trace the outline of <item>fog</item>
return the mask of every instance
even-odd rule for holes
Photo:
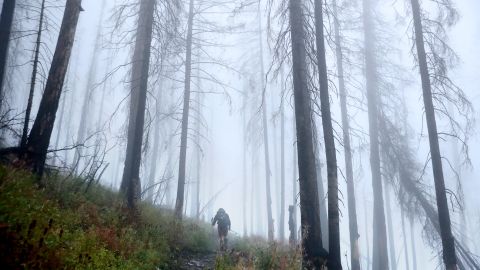
[[[288,1],[260,1],[261,43],[258,34],[257,1],[220,1],[196,0],[193,27],[190,115],[187,139],[184,215],[210,222],[218,208],[224,208],[230,216],[232,235],[268,237],[268,222],[262,110],[266,105],[274,240],[288,243],[289,229],[288,205],[296,204],[297,230],[301,219],[298,181],[297,144],[294,109],[293,70],[288,19]],[[139,0],[107,0],[103,15],[100,0],[83,0],[72,52],[49,147],[47,165],[83,176],[92,176],[101,184],[114,190],[120,189],[125,164],[129,119],[131,79]],[[437,114],[439,139],[453,234],[477,259],[480,253],[480,200],[477,194],[480,189],[480,139],[478,135],[480,112],[480,52],[475,45],[480,44],[480,2],[476,0],[459,0],[452,3],[459,13],[458,22],[447,30],[449,46],[458,55],[447,75],[464,93],[472,108],[458,111],[451,104],[444,107],[459,124],[452,129],[448,118]],[[176,205],[184,96],[188,1],[180,1],[177,13],[168,18],[168,4],[158,0],[154,20],[140,170],[141,189],[153,191],[153,203],[173,211]],[[410,1],[376,1],[374,16],[379,47],[377,51],[378,76],[383,78],[381,104],[388,108],[384,114],[406,134],[416,165],[415,174],[425,185],[425,192],[436,209],[429,140],[415,46]],[[351,143],[359,240],[360,262],[362,269],[371,269],[373,225],[373,195],[370,165],[369,124],[365,81],[362,15],[362,1],[337,1],[343,29],[348,113],[351,124]],[[41,1],[17,0],[23,9],[16,12],[8,66],[3,111],[14,120],[8,130],[2,128],[3,146],[18,146],[30,85],[32,49],[38,22],[35,8]],[[393,240],[388,236],[389,250],[395,249],[396,269],[412,269],[412,243],[415,247],[417,269],[443,269],[441,241],[430,232],[425,216],[415,216],[413,232],[409,225],[410,214],[405,210],[407,234],[403,236],[398,182],[391,181],[382,162],[383,197],[387,216],[391,215],[392,223],[387,222],[387,231],[392,228]],[[342,127],[331,1],[326,1],[324,20],[327,71],[339,183],[340,240],[343,269],[350,269],[350,247],[344,141]],[[328,178],[318,90],[318,70],[314,59],[315,45],[312,3],[303,1],[310,17],[306,18],[308,66],[315,133],[320,146],[317,156],[325,193],[319,195],[320,207],[327,204]],[[47,1],[39,74],[33,101],[31,126],[38,110],[63,15],[64,1]],[[91,92],[85,139],[78,142],[78,132],[86,90]],[[281,205],[281,109],[284,104],[284,149],[285,205]],[[423,0],[424,14],[437,15],[435,1]],[[284,211],[284,239],[280,239],[280,211]],[[97,55],[93,54],[99,25],[101,33]],[[199,206],[195,205],[197,182],[199,187]],[[167,29],[176,18],[177,30]],[[283,40],[278,38],[282,31],[288,34]],[[141,199],[151,200],[145,190]],[[406,266],[405,249],[411,258]],[[127,5],[118,18],[120,5]],[[277,13],[283,8],[287,10],[283,17]],[[152,166],[155,186],[151,186]]]

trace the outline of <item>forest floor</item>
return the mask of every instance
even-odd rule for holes
[[[182,257],[180,267],[181,270],[211,270],[215,269],[215,265],[217,256],[217,252],[209,252],[211,253],[201,254],[194,254],[196,253],[190,254],[184,254]]]
[[[43,186],[39,188],[35,177],[26,171],[0,165],[0,255],[0,264],[3,269],[185,269],[299,269],[299,257],[297,252],[276,243],[268,244],[263,237],[249,237],[229,236],[229,252],[218,253],[217,237],[210,224],[187,218],[180,223],[174,219],[171,210],[144,202],[139,205],[138,213],[133,221],[124,205],[121,196],[116,192],[97,184],[88,185],[84,179],[67,176],[61,173],[52,173],[44,178]]]

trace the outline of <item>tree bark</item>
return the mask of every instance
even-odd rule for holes
[[[34,173],[41,177],[43,173],[48,149],[62,90],[74,41],[78,21],[80,13],[83,9],[81,7],[81,0],[67,0],[64,14],[56,47],[44,92],[40,103],[38,113],[33,125],[26,145],[27,151],[27,161],[31,166]]]
[[[175,208],[175,214],[177,219],[181,219],[184,205],[186,169],[186,160],[188,136],[188,126],[190,105],[191,85],[191,74],[192,40],[194,9],[194,0],[190,0],[189,5],[188,27],[186,45],[185,79],[185,83],[183,104],[183,111],[181,129],[181,141],[180,150],[179,171],[177,193]]]
[[[144,121],[148,83],[148,79],[152,33],[154,17],[155,0],[140,0],[139,18],[136,32],[137,32],[133,56],[132,67],[129,120],[128,127],[126,153],[122,180],[120,190],[125,195],[127,206],[130,210],[135,210],[140,197],[141,189],[141,183],[139,178],[141,161],[144,127]]]
[[[333,0],[332,6],[334,15],[334,23],[336,59],[339,84],[339,92],[341,107],[342,122],[343,136],[344,154],[346,174],[347,192],[348,207],[349,227],[351,261],[351,270],[360,270],[360,255],[358,243],[359,236],[357,220],[355,190],[355,186],[353,176],[352,153],[350,138],[350,126],[347,105],[347,96],[344,76],[343,63],[342,40],[340,34],[340,23],[338,19],[337,4],[336,0]]]
[[[323,23],[323,13],[321,0],[315,0],[315,25],[316,35],[317,57],[317,61],[319,73],[320,97],[322,121],[324,136],[327,167],[328,191],[328,218],[329,224],[328,228],[329,234],[329,250],[328,269],[342,269],[341,262],[340,239],[339,216],[338,193],[338,186],[337,167],[336,154],[330,107],[325,49]]]
[[[306,60],[304,17],[301,0],[289,0],[291,40],[292,44],[293,78],[294,97],[296,126],[300,191],[300,201],[302,236],[303,267],[309,269],[321,269],[328,254],[322,247],[322,243],[319,213],[319,205],[316,174],[312,125],[312,113],[310,92],[308,88]]]
[[[374,22],[373,24],[372,13],[371,0],[363,0],[363,22],[364,28],[366,87],[367,93],[369,126],[370,148],[370,163],[372,175],[373,197],[373,245],[373,270],[386,270],[389,268],[388,261],[388,253],[386,227],[380,167],[378,121],[378,89],[377,76],[376,72],[375,45]]]
[[[449,212],[444,179],[440,149],[438,139],[438,135],[435,116],[435,111],[433,103],[431,85],[425,49],[422,23],[420,5],[418,0],[411,0],[412,11],[414,24],[415,39],[419,68],[422,84],[424,106],[428,131],[429,137],[430,151],[435,187],[439,222],[440,234],[442,242],[443,252],[443,260],[447,270],[453,270],[457,269],[457,260],[455,248],[455,240],[452,234],[450,216]]]
[[[264,152],[265,164],[266,194],[267,212],[268,234],[268,239],[271,243],[274,239],[274,224],[272,212],[271,180],[270,159],[269,148],[268,129],[267,112],[266,91],[264,66],[263,53],[263,44],[261,19],[260,2],[259,0],[258,7],[258,31],[259,39],[260,61],[260,68],[262,99],[262,118],[263,130]]]
[[[4,0],[3,2],[2,11],[0,15],[0,68],[0,111],[2,110],[2,106],[4,101],[4,94],[3,89],[5,81],[5,75],[8,57],[8,51],[12,29],[12,25],[13,21],[16,4],[16,0]]]
[[[25,147],[27,142],[28,136],[29,125],[34,93],[36,82],[37,73],[39,60],[39,56],[41,43],[41,39],[43,26],[44,13],[45,5],[45,0],[42,0],[40,10],[39,26],[38,28],[37,35],[34,52],[34,56],[32,73],[29,93],[26,110],[25,115],[23,130],[20,145],[21,149]]]

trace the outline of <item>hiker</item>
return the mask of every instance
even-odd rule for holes
[[[231,223],[228,215],[223,208],[220,208],[217,212],[215,216],[212,220],[212,226],[215,226],[215,224],[218,224],[218,233],[220,241],[220,249],[222,250],[226,250],[227,242],[227,238],[226,238],[231,226]]]

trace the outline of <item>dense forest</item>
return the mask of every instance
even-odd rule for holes
[[[474,44],[480,44],[480,2],[474,0],[61,0],[0,0],[0,265],[5,269],[364,269],[381,270],[413,269],[480,270],[480,148],[476,119],[480,117],[480,88],[476,82],[480,73],[480,53]]]

